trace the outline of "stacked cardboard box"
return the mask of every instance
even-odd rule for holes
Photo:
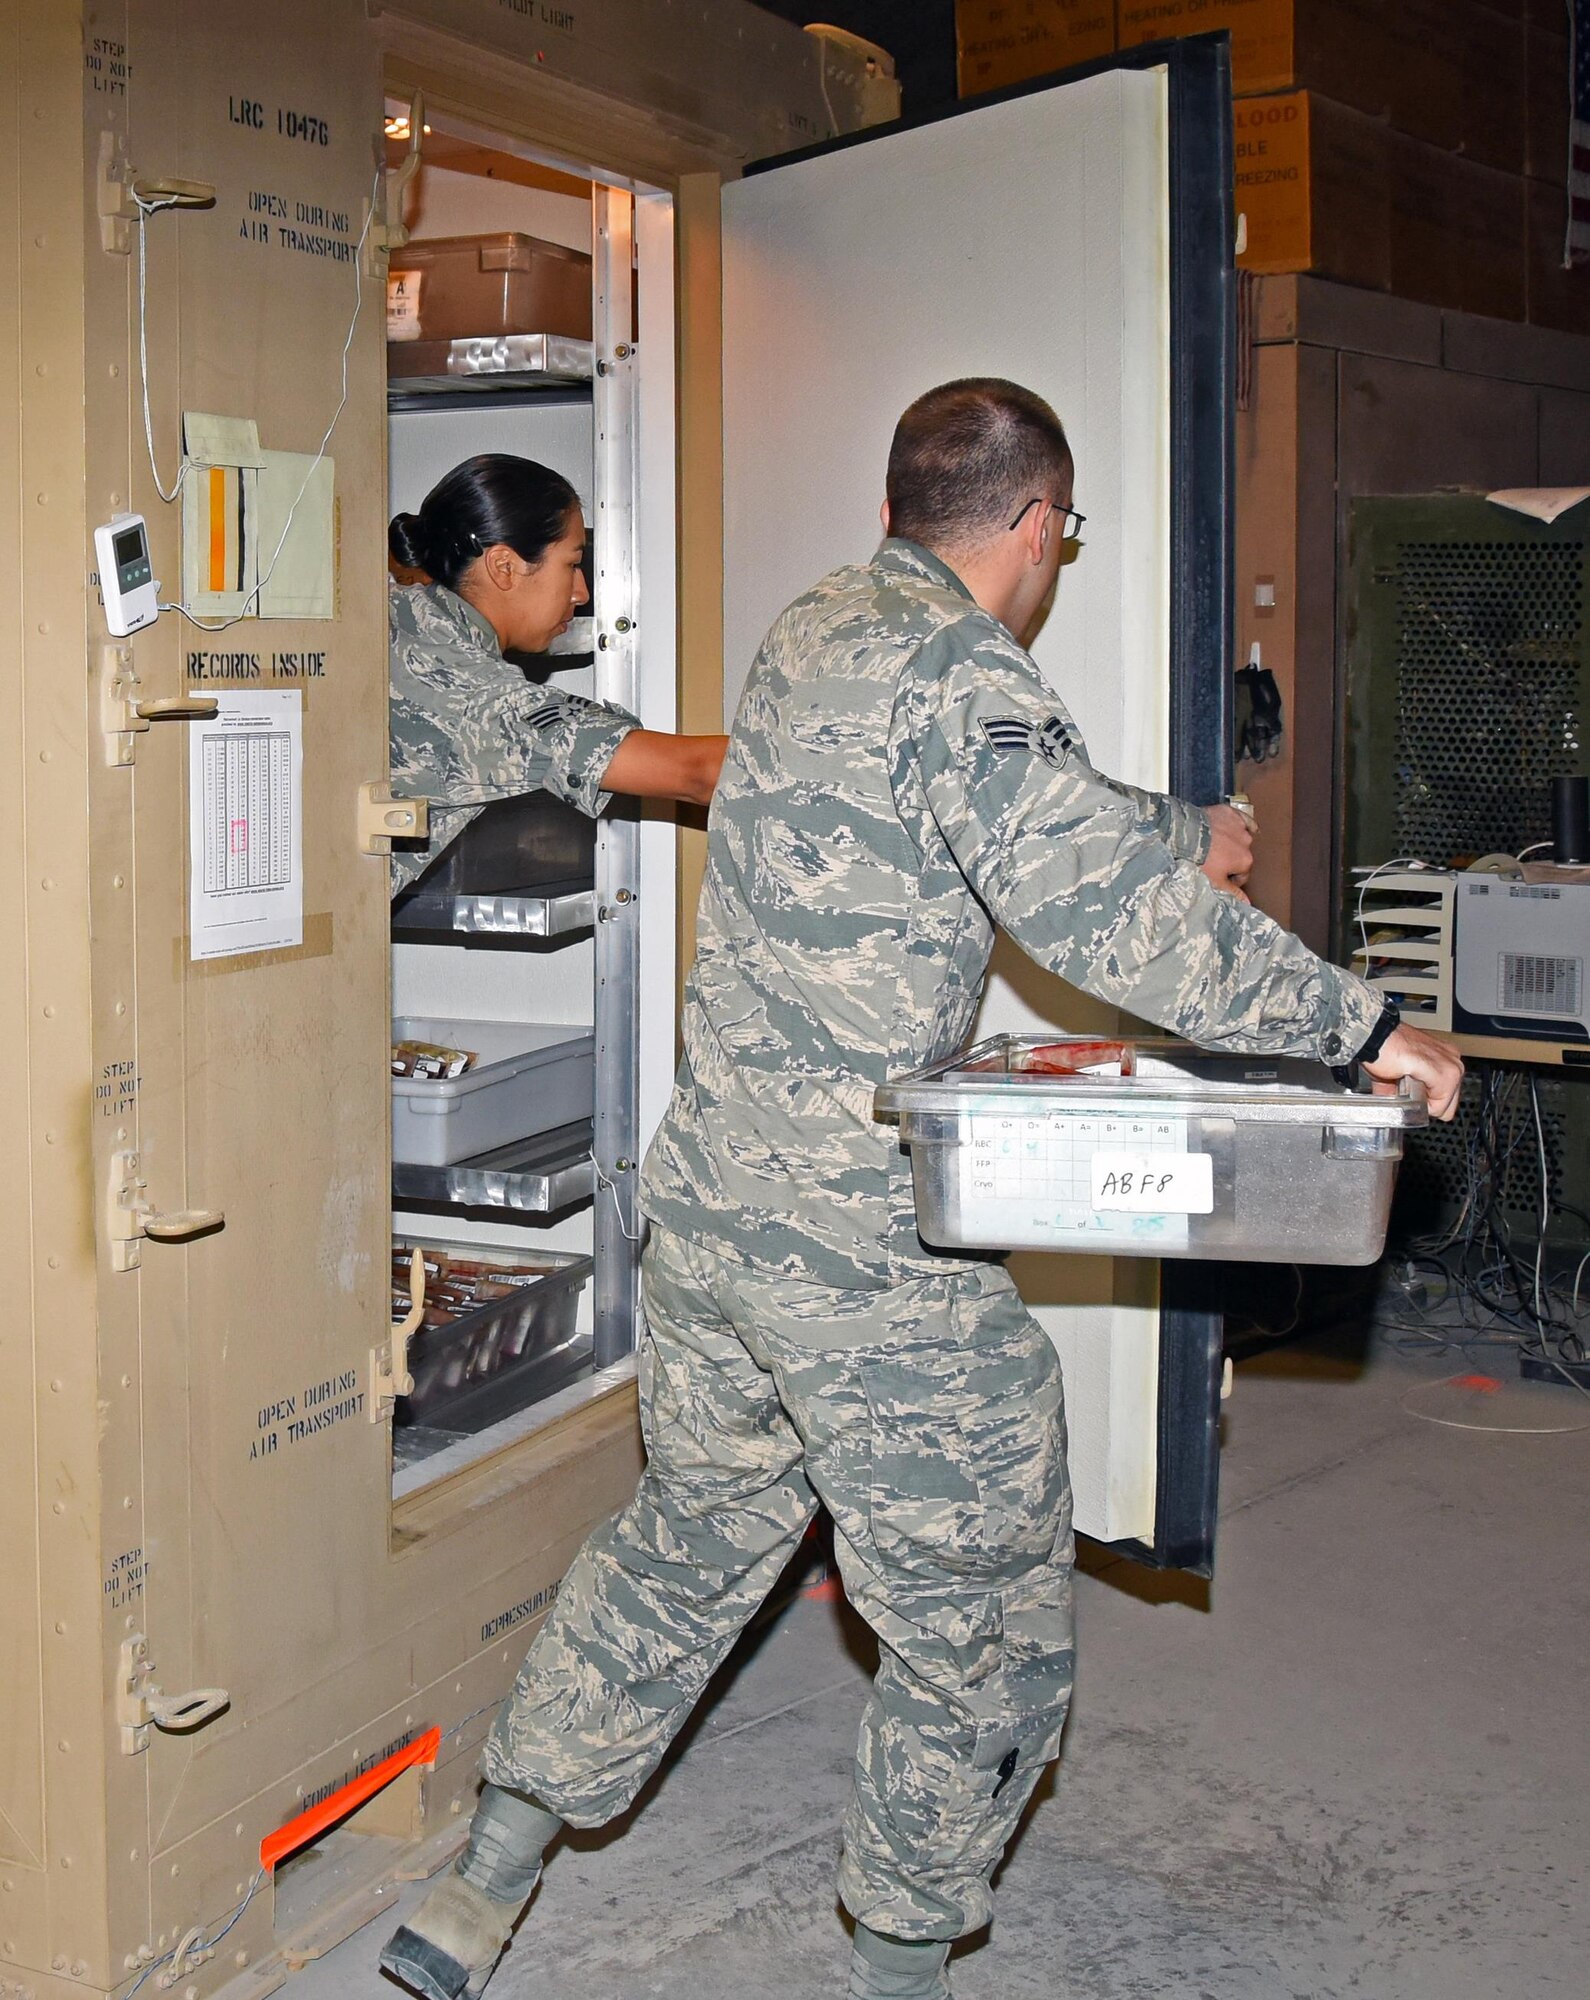
[[[958,91],[963,98],[1083,63],[1116,49],[1116,0],[957,0],[956,13]]]
[[[1027,0],[957,0],[961,94],[999,87],[1106,51],[1223,29],[1232,37],[1237,203],[1247,222],[1243,266],[1261,272],[1307,271],[1430,304],[1590,332],[1590,266],[1563,269],[1568,105],[1568,48],[1563,0],[1113,0]]]
[[[1567,107],[1570,100],[1570,54],[1563,6],[1533,0],[1526,38],[1526,285],[1528,318],[1532,323],[1573,332],[1590,332],[1590,265],[1565,266],[1568,154]]]

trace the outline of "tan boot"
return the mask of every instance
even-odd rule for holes
[[[400,1927],[382,1950],[379,1963],[387,1971],[427,2000],[473,2000],[485,1989],[524,1903],[500,1903],[455,1873],[449,1872],[425,1899],[411,1922]]]

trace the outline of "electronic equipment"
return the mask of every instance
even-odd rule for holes
[[[1573,868],[1497,855],[1467,872],[1405,864],[1361,871],[1355,896],[1353,968],[1398,1005],[1412,1023],[1439,1031],[1558,1042],[1590,1042],[1590,997],[1586,985],[1586,961],[1590,959],[1590,868]]]
[[[1590,880],[1516,879],[1502,875],[1471,873],[1457,877],[1454,916],[1454,1029],[1460,1033],[1590,1041],[1590,1006],[1587,1002],[1585,972],[1590,950]],[[1538,879],[1549,871],[1535,867],[1527,874]]]
[[[158,584],[153,578],[146,523],[142,514],[120,514],[94,530],[101,589],[108,628],[113,636],[124,637],[155,623],[159,613]]]

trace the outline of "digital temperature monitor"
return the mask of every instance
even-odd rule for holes
[[[154,623],[158,615],[158,588],[153,576],[145,518],[136,514],[122,514],[94,530],[101,589],[109,632],[115,637],[127,636]]]

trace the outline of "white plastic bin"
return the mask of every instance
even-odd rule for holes
[[[413,1040],[472,1051],[477,1063],[454,1080],[392,1077],[392,1152],[395,1163],[448,1166],[594,1115],[594,1031],[576,1026],[404,1018],[392,1022],[392,1042]]]

